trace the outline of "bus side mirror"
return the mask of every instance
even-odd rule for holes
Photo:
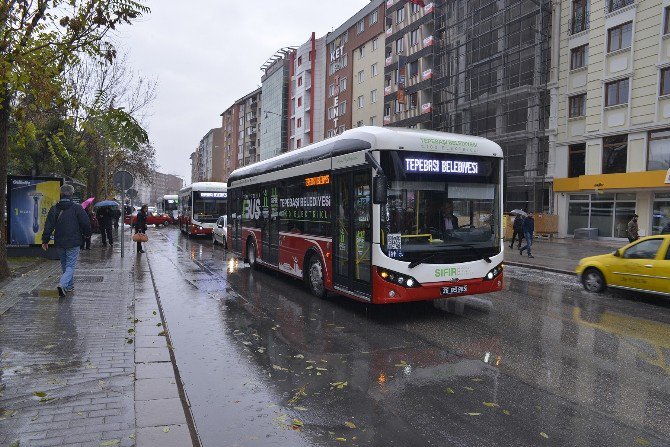
[[[376,175],[373,179],[373,204],[387,204],[387,179],[385,175],[381,175]]]

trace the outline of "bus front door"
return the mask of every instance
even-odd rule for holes
[[[334,204],[335,214],[334,218],[333,253],[333,283],[335,290],[367,300],[371,300],[371,186],[371,172],[367,169],[334,174]]]

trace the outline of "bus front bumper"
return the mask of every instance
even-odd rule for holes
[[[452,282],[440,282],[423,284],[416,287],[408,288],[386,281],[377,274],[373,272],[373,297],[372,302],[376,304],[385,304],[418,301],[422,301],[488,293],[502,290],[503,284],[503,271],[499,275],[490,280],[481,278],[468,279]]]

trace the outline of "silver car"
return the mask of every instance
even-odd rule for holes
[[[220,244],[227,248],[227,216],[220,216],[218,219],[214,228],[212,237],[213,239],[213,244],[216,245]]]

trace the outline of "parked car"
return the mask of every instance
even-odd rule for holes
[[[216,224],[213,230],[213,235],[212,237],[214,245],[220,244],[227,248],[227,216],[220,216],[217,220]]]
[[[158,225],[166,226],[172,223],[173,221],[172,217],[167,214],[163,214],[155,212],[149,212],[147,216],[147,225],[153,225],[160,226]],[[134,224],[136,218],[137,212],[133,212],[132,216],[125,216],[125,224]]]
[[[670,296],[670,235],[655,235],[641,238],[609,254],[584,258],[579,263],[576,272],[580,277],[585,290],[592,292],[601,292],[607,287],[611,287],[648,292],[666,296]]]

